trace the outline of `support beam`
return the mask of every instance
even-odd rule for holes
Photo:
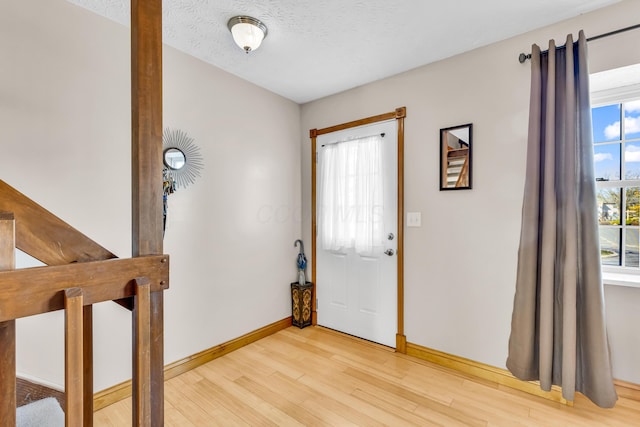
[[[131,58],[132,66],[132,224],[133,230],[132,252],[133,256],[162,254],[162,91],[162,41],[161,0],[131,0],[132,34]]]
[[[162,234],[162,0],[131,0],[132,125],[132,255],[136,257],[146,255],[158,255],[163,253]],[[151,346],[150,350],[151,425],[159,427],[164,426],[164,386],[163,367],[164,363],[163,316],[163,291],[150,293]],[[134,395],[133,410],[134,425],[138,416],[137,411],[141,402],[136,402]]]
[[[16,366],[15,347],[16,343],[15,336],[15,320],[8,320],[0,323],[0,419],[3,420],[4,425],[11,426],[15,426],[16,422]],[[0,270],[11,270],[15,268],[15,223],[13,213],[8,213],[0,212]]]

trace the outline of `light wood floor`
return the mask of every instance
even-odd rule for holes
[[[319,327],[300,329],[291,327],[170,380],[165,383],[165,426],[290,426],[297,425],[358,426],[403,425],[440,426],[640,426],[640,392],[630,392],[628,396],[621,396],[615,408],[607,410],[598,408],[580,394],[572,408],[488,382],[472,378],[418,359],[395,353],[391,349]],[[94,426],[131,426],[131,400],[127,399],[96,412]]]

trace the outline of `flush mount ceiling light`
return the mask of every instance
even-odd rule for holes
[[[267,28],[265,24],[259,20],[248,16],[235,16],[230,19],[227,25],[232,34],[235,43],[247,53],[258,48],[267,34]]]

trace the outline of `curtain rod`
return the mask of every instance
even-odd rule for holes
[[[588,42],[603,38],[621,33],[635,29],[640,28],[640,23],[635,25],[616,30],[606,33],[591,37],[587,38],[586,41]],[[531,59],[531,54],[520,53],[519,58],[519,63],[524,63],[526,60]]]
[[[378,134],[371,134],[373,135],[359,136],[355,137],[333,142],[322,144],[321,147],[323,147],[327,145],[331,145],[346,142],[355,140],[362,139],[378,135]],[[380,137],[384,138],[386,134],[384,132],[379,134],[380,136]]]

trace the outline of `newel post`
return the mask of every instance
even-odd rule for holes
[[[162,0],[131,0],[131,13],[132,155],[132,253],[134,257],[149,255],[159,255],[163,253],[162,230]],[[139,384],[139,381],[149,381],[144,378],[137,378],[136,372],[141,372],[140,360],[136,353],[140,351],[138,332],[134,327],[133,334],[134,347],[133,364],[133,425],[148,425],[159,427],[164,426],[163,291],[150,293],[149,300],[150,340],[149,358],[150,384]],[[151,400],[149,404],[140,401],[142,396],[134,391],[147,389],[151,391]]]

